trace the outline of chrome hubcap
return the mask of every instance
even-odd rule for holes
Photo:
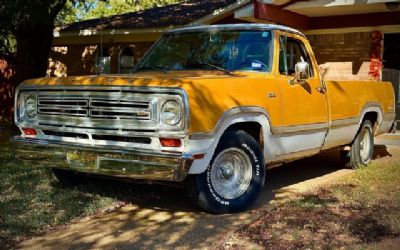
[[[230,166],[226,167],[228,166],[221,166],[222,178],[228,179],[232,177],[234,173],[234,171]]]
[[[250,184],[252,177],[252,167],[250,159],[246,153],[242,150],[237,148],[228,148],[217,155],[211,167],[210,173],[210,177],[211,183],[216,193],[222,197],[226,199],[233,199],[238,197],[244,193],[247,189]]]
[[[361,159],[363,163],[367,163],[369,162],[371,157],[370,154],[372,145],[371,144],[371,134],[370,134],[368,129],[366,128],[364,128],[364,129],[361,136],[360,143],[360,153]]]

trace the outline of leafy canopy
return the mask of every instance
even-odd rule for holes
[[[182,0],[106,0],[95,0],[77,1],[68,0],[65,6],[57,18],[56,23],[60,25],[90,19],[98,18],[108,16],[127,13],[155,7],[159,7],[167,5],[176,3],[183,2]]]
[[[55,18],[64,6],[67,0],[2,0],[0,7],[0,53],[10,53],[15,52],[16,42],[16,36],[30,30],[40,27],[44,27],[49,23],[53,24]]]
[[[2,0],[2,4],[0,4],[0,53],[5,54],[12,54],[16,52],[16,46],[17,42],[15,37],[18,32],[22,32],[34,29],[43,25],[54,25],[58,26],[84,20],[125,13],[137,11],[149,8],[182,2],[182,0]]]

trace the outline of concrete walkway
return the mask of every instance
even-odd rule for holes
[[[385,134],[380,136],[375,139],[375,144],[387,145],[400,146],[400,131],[398,131],[394,134]]]
[[[143,186],[140,190],[147,193],[146,197],[160,196],[160,200],[150,198],[126,206],[117,211],[74,223],[59,231],[23,242],[16,248],[23,249],[205,249],[209,248],[218,237],[226,232],[234,230],[241,225],[249,223],[253,220],[272,202],[280,202],[300,193],[335,180],[340,177],[353,171],[342,167],[335,152],[329,152],[313,157],[294,162],[285,166],[267,171],[266,185],[259,200],[253,209],[245,213],[229,215],[211,215],[198,210],[185,198],[183,191],[172,188],[150,187]],[[376,161],[388,162],[394,160],[392,155],[400,155],[400,147],[376,145]]]

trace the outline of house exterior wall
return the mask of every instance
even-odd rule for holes
[[[359,32],[355,33],[347,33],[329,34],[307,35],[308,38],[313,48],[317,61],[320,66],[325,79],[348,80],[366,80],[370,79],[369,75],[370,65],[371,43],[371,32]],[[70,45],[53,47],[49,62],[48,76],[74,76],[95,74],[99,71],[96,67],[96,55],[101,47],[97,44],[89,45],[75,44]],[[114,74],[118,73],[119,53],[125,47],[130,47],[134,54],[134,65],[138,62],[152,45],[152,42],[137,42],[133,43],[109,43],[103,44],[103,48],[109,49],[111,61],[110,66],[110,73]]]
[[[338,80],[369,80],[371,45],[371,32],[358,32],[356,33],[321,34],[315,35],[309,35],[307,36],[313,48],[318,63],[321,67],[321,71],[325,78],[331,80],[333,79]]]
[[[99,71],[96,65],[96,56],[99,52],[101,46],[98,44],[87,45],[81,44],[71,44],[73,45],[57,46],[52,48],[49,60],[49,68],[47,72],[47,76],[56,76],[60,77],[65,76],[74,76],[95,74]],[[110,64],[110,74],[118,74],[119,54],[123,48],[128,47],[132,49],[134,56],[134,64],[136,64],[144,55],[153,43],[151,42],[139,42],[135,43],[107,43],[103,44],[103,49],[108,49],[111,61]]]

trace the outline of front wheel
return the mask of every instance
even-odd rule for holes
[[[259,146],[256,140],[244,131],[229,131],[222,136],[210,164],[204,173],[188,177],[188,188],[189,194],[193,201],[205,211],[218,214],[244,211],[252,205],[257,199],[264,184],[265,175],[264,158]]]
[[[354,169],[361,165],[367,165],[372,159],[374,151],[374,141],[372,129],[372,125],[370,121],[367,120],[363,122],[357,135],[351,146],[351,148],[348,153],[346,161],[346,165]]]

